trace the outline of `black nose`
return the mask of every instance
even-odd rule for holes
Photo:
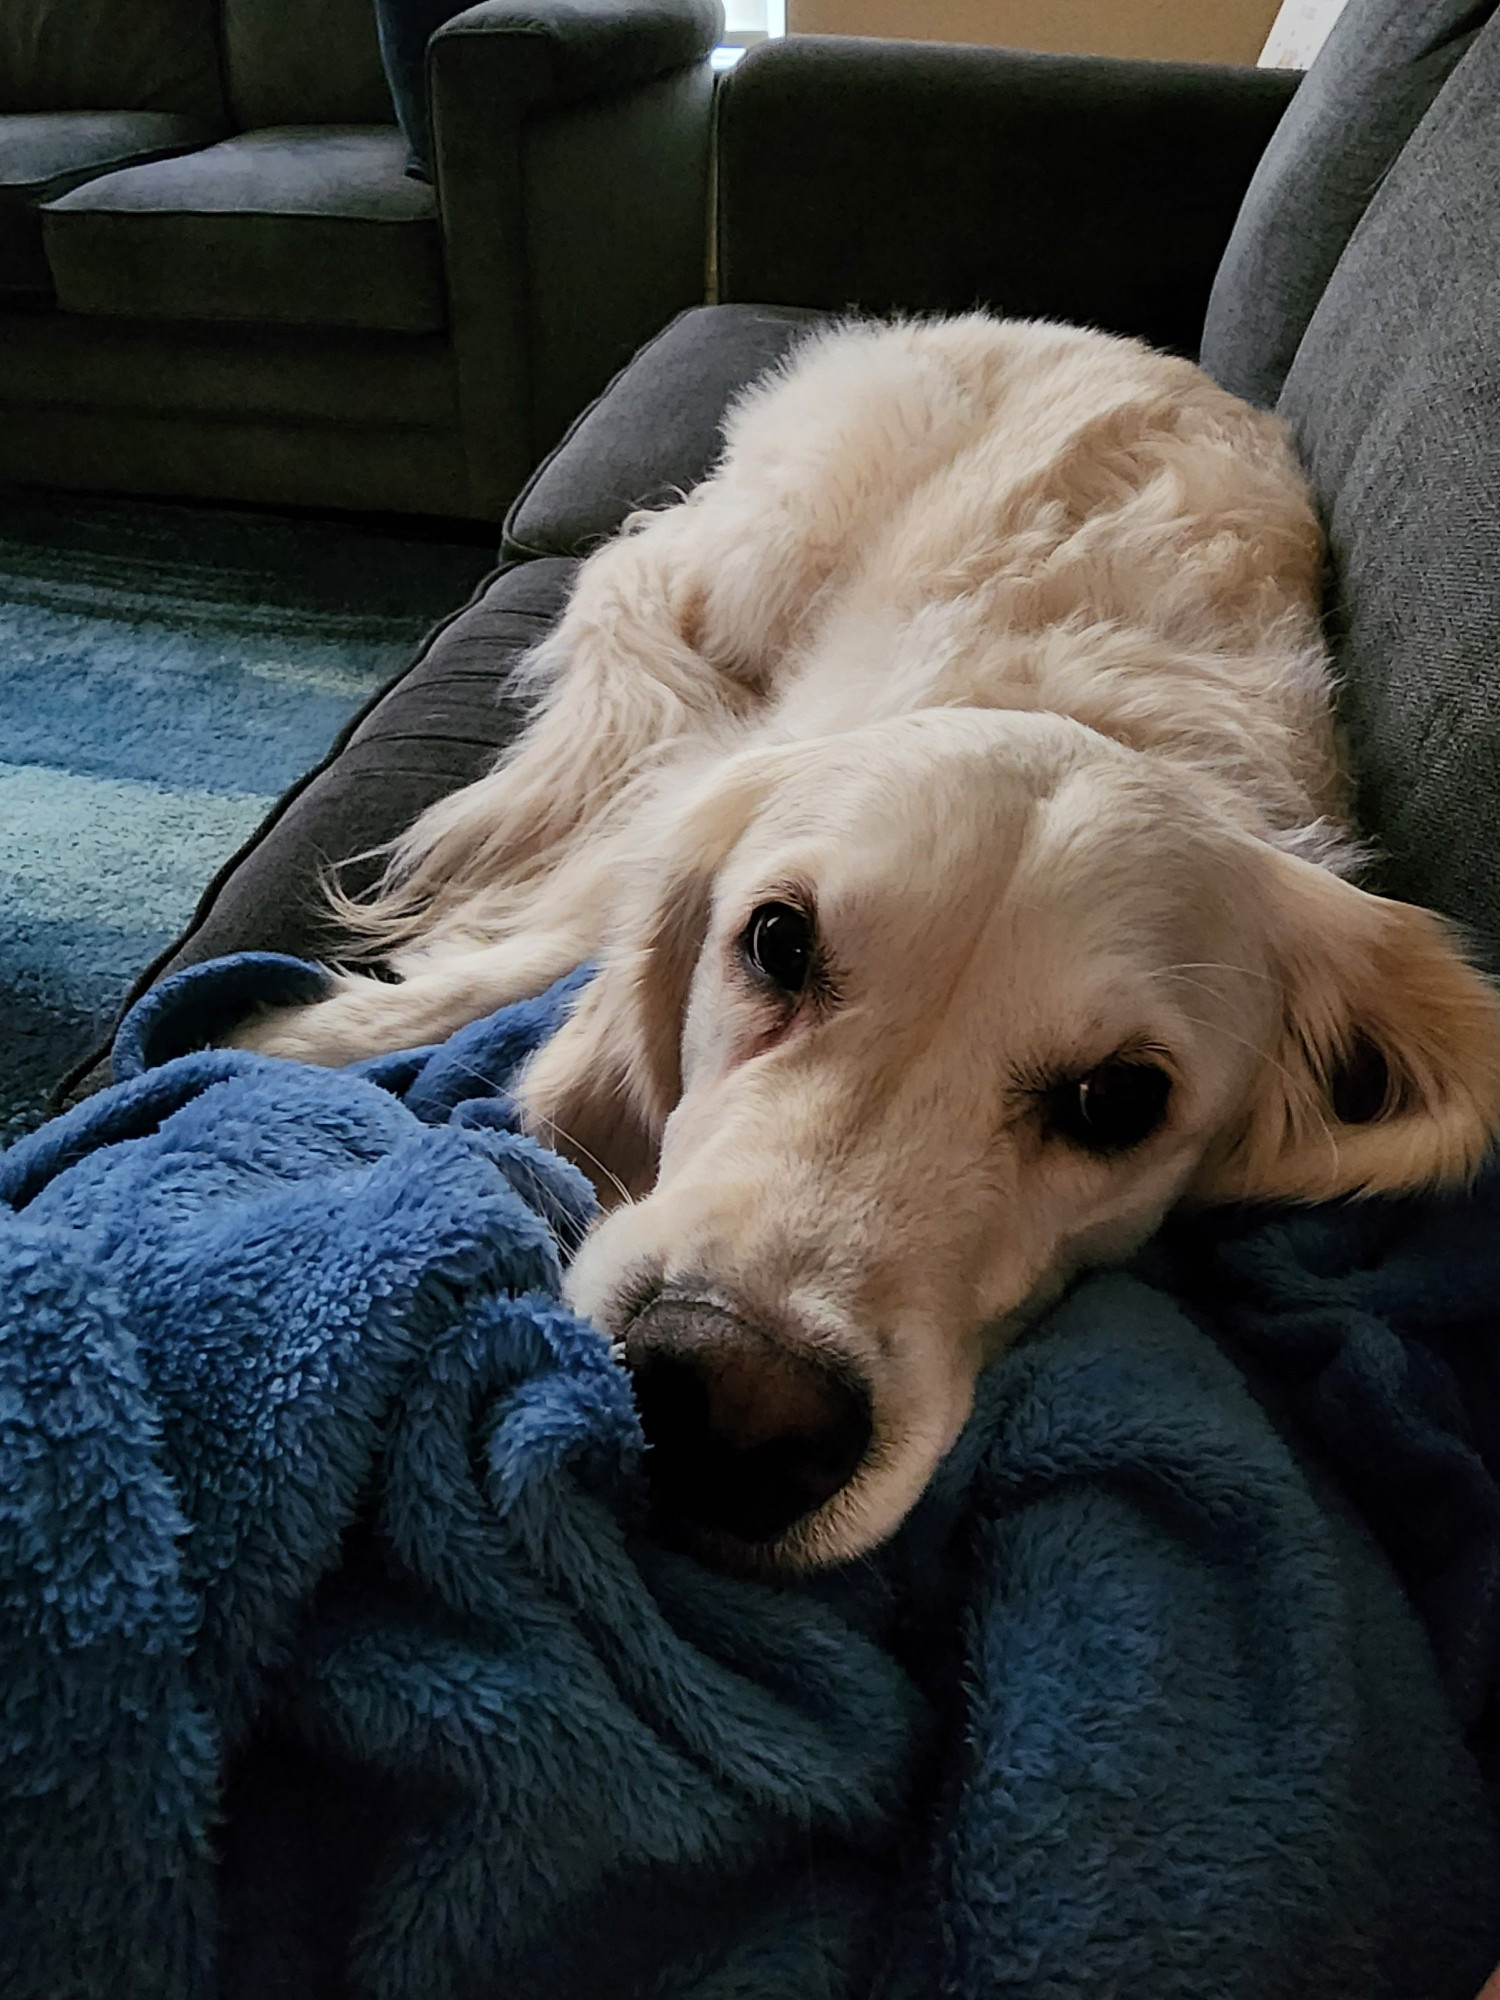
[[[654,1502],[671,1528],[717,1530],[748,1543],[771,1542],[842,1489],[864,1458],[872,1430],[869,1396],[858,1383],[823,1359],[798,1353],[730,1312],[701,1299],[668,1293],[647,1307],[634,1319],[626,1336],[626,1356],[648,1445],[647,1464]]]

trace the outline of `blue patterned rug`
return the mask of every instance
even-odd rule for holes
[[[184,925],[210,875],[258,825],[278,795],[323,755],[346,719],[407,664],[428,627],[462,603],[495,560],[489,546],[400,537],[386,525],[12,491],[0,493],[0,1145],[37,1122],[52,1084],[105,1032],[132,978]]]

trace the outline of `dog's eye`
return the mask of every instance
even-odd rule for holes
[[[1051,1128],[1088,1152],[1104,1155],[1126,1151],[1142,1143],[1162,1122],[1171,1086],[1169,1074],[1155,1064],[1115,1059],[1056,1088],[1049,1106]]]
[[[807,984],[812,967],[814,936],[812,920],[804,911],[786,902],[768,902],[757,907],[752,913],[741,940],[742,950],[751,967],[768,983],[787,994],[799,994]]]

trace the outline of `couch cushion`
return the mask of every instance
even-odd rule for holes
[[[66,310],[128,317],[244,321],[426,333],[442,327],[446,314],[441,244],[432,190],[404,176],[405,144],[393,125],[386,128],[280,128],[244,134],[190,156],[103,176],[43,209],[45,243],[59,301]]]
[[[222,132],[226,117],[218,56],[216,0],[81,0],[5,0],[0,7],[0,111],[146,111],[181,114]]]
[[[1470,926],[1500,971],[1500,471],[1500,319],[1496,312],[1500,227],[1496,172],[1500,95],[1500,17],[1484,27],[1370,202],[1309,323],[1281,399],[1324,505],[1335,564],[1331,619],[1343,680],[1342,709],[1360,782],[1363,823],[1385,847],[1384,883],[1393,893],[1440,908]]]
[[[825,316],[798,308],[730,305],[694,308],[681,314],[634,358],[574,424],[558,449],[540,466],[517,499],[505,526],[504,550],[508,555],[579,555],[616,530],[632,508],[662,504],[701,480],[718,455],[722,417],[737,390],[784,358],[798,339]]]
[[[0,114],[0,304],[6,307],[51,302],[52,286],[44,251],[38,203],[61,195],[100,174],[202,145],[214,136],[212,128],[195,119],[164,112],[73,112]]]
[[[394,120],[394,110],[381,61],[372,0],[222,0],[224,63],[231,116],[240,129],[287,124],[380,124]]]
[[[400,834],[430,803],[482,775],[520,727],[524,707],[505,691],[516,660],[542,637],[561,611],[577,565],[564,561],[538,561],[500,572],[483,583],[473,600],[431,636],[413,668],[348,727],[324,763],[279,803],[266,823],[210,885],[188,930],[137,983],[137,993],[167,969],[248,947],[319,957],[334,946],[319,922],[318,877],[326,863],[357,855]],[[375,869],[368,862],[344,877],[352,886],[369,882]]]
[[[1210,296],[1200,354],[1204,366],[1226,387],[1268,408],[1274,405],[1312,312],[1367,203],[1496,3],[1490,0],[1350,0],[1268,144],[1245,197]]]

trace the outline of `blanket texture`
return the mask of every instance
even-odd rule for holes
[[[874,1558],[784,1589],[723,1577],[653,1545],[643,1525],[640,1441],[625,1374],[558,1298],[560,1264],[592,1208],[582,1181],[514,1129],[506,1080],[568,1005],[574,982],[426,1051],[333,1073],[201,1046],[247,1003],[315,991],[314,968],[259,956],[191,969],[147,997],[121,1030],[115,1086],[0,1156],[0,1989],[8,1999],[505,2000],[752,2000],[1111,1995],[1113,2000],[1471,2000],[1500,1955],[1500,1857],[1487,1781],[1500,1683],[1500,1174],[1462,1199],[1199,1221],[1159,1240],[1135,1270],[1089,1279],[983,1378],[973,1420],[906,1527]]]

